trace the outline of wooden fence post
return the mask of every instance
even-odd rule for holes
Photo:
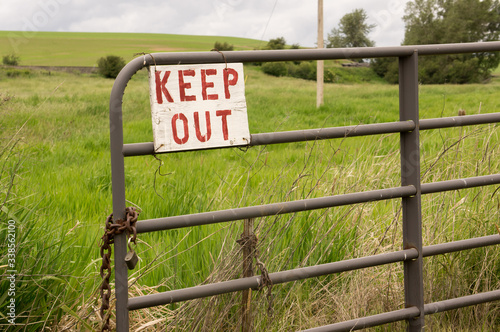
[[[255,245],[253,229],[253,219],[244,219],[244,230],[242,236],[242,240],[240,244],[242,244],[243,260],[243,277],[249,277],[253,276],[253,260],[255,248]],[[246,289],[248,290],[243,290],[242,297],[241,315],[242,319],[242,325],[241,332],[249,332],[253,331],[252,324],[251,297],[252,293],[252,289]]]

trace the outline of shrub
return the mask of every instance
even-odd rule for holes
[[[297,66],[296,75],[295,77],[304,79],[309,80],[316,80],[317,70],[316,63],[308,62],[303,62],[298,65]]]
[[[121,69],[125,66],[126,63],[122,57],[111,55],[105,57],[101,57],[98,61],[98,73],[107,78],[116,78]]]
[[[287,65],[285,62],[268,62],[262,65],[262,71],[267,74],[270,75],[279,77],[282,76],[286,76],[288,72]]]
[[[329,83],[334,83],[336,79],[336,75],[335,74],[332,70],[328,69],[325,69],[324,72],[324,82]]]
[[[23,77],[30,77],[32,73],[31,71],[27,69],[23,69],[21,70],[12,68],[5,71],[6,75],[10,78]]]
[[[214,45],[214,49],[218,50],[219,51],[232,51],[234,50],[234,46],[231,44],[230,44],[227,42],[221,43],[223,42],[216,41]]]
[[[388,82],[392,84],[397,84],[399,80],[399,67],[397,58],[378,58],[370,61],[370,67],[379,77],[383,78]]]
[[[7,55],[4,55],[3,58],[3,64],[9,66],[15,66],[19,65],[19,64],[20,57],[15,54],[11,54]]]

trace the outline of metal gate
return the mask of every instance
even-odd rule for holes
[[[408,331],[422,331],[425,315],[441,312],[500,299],[500,290],[483,293],[431,303],[424,303],[422,266],[424,257],[498,244],[500,240],[499,234],[423,247],[422,239],[421,195],[496,184],[500,184],[500,173],[431,183],[420,183],[420,170],[419,131],[500,122],[500,113],[419,120],[418,75],[418,56],[500,51],[500,42],[365,48],[258,51],[242,51],[222,52],[160,53],[134,59],[121,71],[114,84],[110,99],[110,129],[113,203],[113,213],[116,219],[125,219],[125,180],[124,157],[155,154],[153,143],[123,144],[122,101],[126,84],[136,72],[144,67],[157,65],[250,62],[351,59],[389,57],[399,57],[399,107],[400,121],[396,122],[259,134],[252,134],[249,146],[253,146],[393,133],[400,133],[401,171],[401,186],[377,190],[209,212],[137,221],[136,226],[137,232],[141,233],[218,223],[375,201],[401,198],[402,203],[403,241],[403,250],[348,260],[284,271],[268,273],[272,283],[277,284],[390,263],[404,262],[404,274],[405,308],[398,310],[315,328],[307,331],[349,331],[403,320],[407,321]],[[143,296],[128,298],[128,270],[124,260],[127,252],[127,238],[125,234],[115,235],[114,246],[116,309],[116,331],[129,331],[129,311],[259,287],[265,282],[260,275]]]

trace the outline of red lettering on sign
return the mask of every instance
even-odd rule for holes
[[[162,73],[159,71],[155,71],[156,94],[156,95],[158,104],[162,104],[163,103],[163,99],[162,94],[164,94],[168,102],[173,102],[173,100],[169,92],[165,86],[167,82],[171,72],[170,71],[166,71],[164,76],[162,80],[160,74]]]
[[[200,129],[199,118],[199,114],[198,112],[194,112],[194,120],[196,132],[196,136],[199,141],[201,142],[205,142],[209,140],[210,140],[211,134],[211,129],[210,114],[207,110],[205,113],[206,122],[206,126],[207,130],[206,135],[202,135]]]
[[[226,68],[224,71],[224,81],[225,97],[226,99],[230,99],[230,97],[229,86],[233,86],[237,84],[238,79],[238,75],[237,71],[231,68]],[[232,79],[230,81],[229,78],[230,73],[232,75]]]
[[[203,100],[218,100],[218,94],[207,94],[207,88],[213,88],[214,86],[214,82],[207,82],[206,80],[206,76],[210,76],[218,74],[216,69],[201,69],[202,94]]]
[[[216,116],[221,116],[222,123],[222,127],[224,140],[228,140],[228,135],[227,116],[230,115],[231,115],[231,110],[219,110],[217,111],[216,112]]]
[[[180,145],[181,145],[187,142],[189,138],[188,124],[188,120],[185,115],[181,113],[176,113],[172,118],[172,128],[173,138],[176,143]],[[180,119],[183,123],[184,137],[181,139],[179,138],[177,130],[177,120]]]
[[[185,83],[184,80],[184,76],[190,76],[194,77],[195,75],[195,71],[191,69],[187,69],[189,70],[179,70],[178,73],[179,78],[179,82],[180,100],[183,101],[196,101],[196,96],[194,95],[186,95],[186,89],[190,89],[191,87],[191,83]]]

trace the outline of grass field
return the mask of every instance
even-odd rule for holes
[[[93,75],[23,71],[15,78],[0,72],[1,184],[2,203],[0,238],[6,237],[5,221],[16,220],[18,238],[16,300],[19,325],[9,328],[20,331],[99,329],[97,313],[100,260],[98,246],[106,216],[111,212],[108,107],[112,81]],[[397,134],[372,137],[241,149],[202,151],[158,156],[163,164],[151,156],[126,159],[127,200],[142,210],[141,219],[384,188],[399,186],[399,146]],[[256,221],[260,258],[271,272],[401,249],[400,201],[395,200],[265,218]],[[385,84],[330,84],[325,87],[325,106],[315,109],[315,82],[266,76],[256,67],[249,66],[245,68],[246,95],[251,133],[398,121],[398,87]],[[289,331],[308,328],[403,307],[402,265],[392,265],[273,287],[274,315],[268,318],[266,292],[253,292],[255,330]],[[242,223],[234,223],[140,235],[137,250],[142,260],[131,275],[132,293],[136,295],[195,285],[211,280],[219,281],[239,277],[241,269],[241,250],[236,242],[242,231]],[[429,131],[422,134],[422,182],[426,182],[497,173],[500,169],[500,133],[496,125]],[[423,197],[424,245],[495,234],[500,223],[498,188],[491,186]],[[495,247],[426,259],[426,303],[499,288],[500,258]],[[233,294],[156,309],[133,312],[133,331],[144,328],[149,320],[158,320],[150,329],[184,331],[232,331],[238,329],[240,294]],[[496,77],[488,84],[466,85],[420,86],[420,118],[455,116],[461,108],[469,114],[499,112],[500,81]],[[152,140],[147,71],[140,71],[127,87],[124,102],[125,142],[147,142]],[[430,330],[469,331],[495,331],[499,328],[498,304],[492,303],[428,317],[426,321]],[[8,283],[1,279],[0,326],[4,327]],[[404,323],[382,326],[377,331],[400,331]],[[1,268],[5,269],[6,256],[2,254]],[[100,56],[90,50],[87,59]]]
[[[25,32],[15,31],[0,31],[0,44],[1,56],[9,54],[16,54],[20,56],[22,65],[65,66],[95,66],[98,59],[111,54],[121,56],[128,62],[138,53],[146,53],[180,51],[209,51],[213,48],[216,41],[229,43],[235,46],[235,50],[252,50],[266,44],[262,41],[242,38],[218,36],[196,36],[167,34],[97,33]]]

